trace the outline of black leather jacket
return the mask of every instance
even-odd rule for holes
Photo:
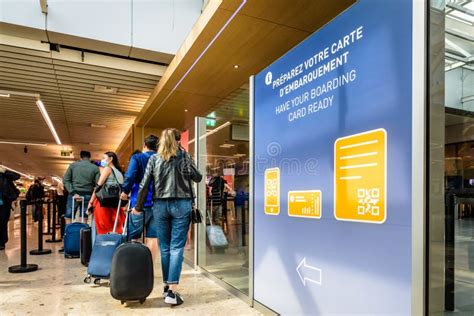
[[[187,152],[179,150],[176,157],[172,157],[169,161],[165,161],[159,154],[154,155],[149,159],[142,182],[141,182],[136,204],[135,209],[138,211],[143,211],[143,206],[147,196],[150,181],[154,180],[154,190],[153,199],[182,198],[191,198],[194,194],[190,185],[190,181],[199,182],[202,180],[202,174],[198,171],[194,162]]]

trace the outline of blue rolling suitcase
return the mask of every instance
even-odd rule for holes
[[[87,271],[88,274],[84,280],[85,283],[90,283],[92,278],[94,278],[94,284],[99,285],[101,279],[109,279],[113,256],[116,248],[124,242],[124,236],[115,232],[117,225],[121,204],[119,201],[113,231],[107,234],[98,235],[96,236]]]
[[[81,206],[81,222],[75,222],[75,200],[72,196],[72,210],[73,208],[72,217],[72,223],[68,224],[65,228],[64,241],[64,254],[65,258],[80,258],[80,233],[81,229],[89,227],[84,221],[84,197],[81,198],[82,205]]]

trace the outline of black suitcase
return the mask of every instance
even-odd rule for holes
[[[118,247],[115,252],[112,260],[112,264],[110,274],[110,292],[112,297],[118,300],[123,304],[128,301],[138,301],[143,304],[152,291],[154,286],[154,278],[153,261],[151,251],[144,245],[137,242],[126,242]]]
[[[81,264],[87,267],[88,266],[91,255],[92,249],[92,228],[90,227],[85,227],[80,230],[80,254]]]

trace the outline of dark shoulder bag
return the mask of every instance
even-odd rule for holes
[[[193,224],[197,224],[202,223],[202,215],[200,211],[197,207],[195,201],[194,193],[192,184],[191,179],[191,171],[189,167],[188,157],[187,153],[186,153],[183,148],[184,153],[184,157],[188,173],[188,183],[191,195],[192,203],[192,205],[191,220]]]
[[[118,203],[120,203],[120,199],[121,189],[120,185],[116,177],[115,172],[113,168],[111,168],[112,174],[116,181],[116,183],[115,184],[111,184],[107,185],[106,182],[97,193],[96,191],[96,196],[99,201],[101,206],[104,207],[117,207]]]

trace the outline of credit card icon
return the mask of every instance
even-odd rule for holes
[[[265,192],[264,207],[265,214],[270,215],[279,215],[280,211],[280,168],[270,168],[265,170],[265,174],[264,191]]]
[[[321,218],[322,202],[322,194],[320,190],[311,190],[307,191],[288,191],[288,215],[292,217],[296,217],[311,218],[317,219]]]
[[[334,213],[337,220],[376,223],[380,224],[385,222],[387,214],[386,211],[386,184],[387,168],[386,164],[387,134],[384,128],[374,130],[337,139],[334,146]]]

